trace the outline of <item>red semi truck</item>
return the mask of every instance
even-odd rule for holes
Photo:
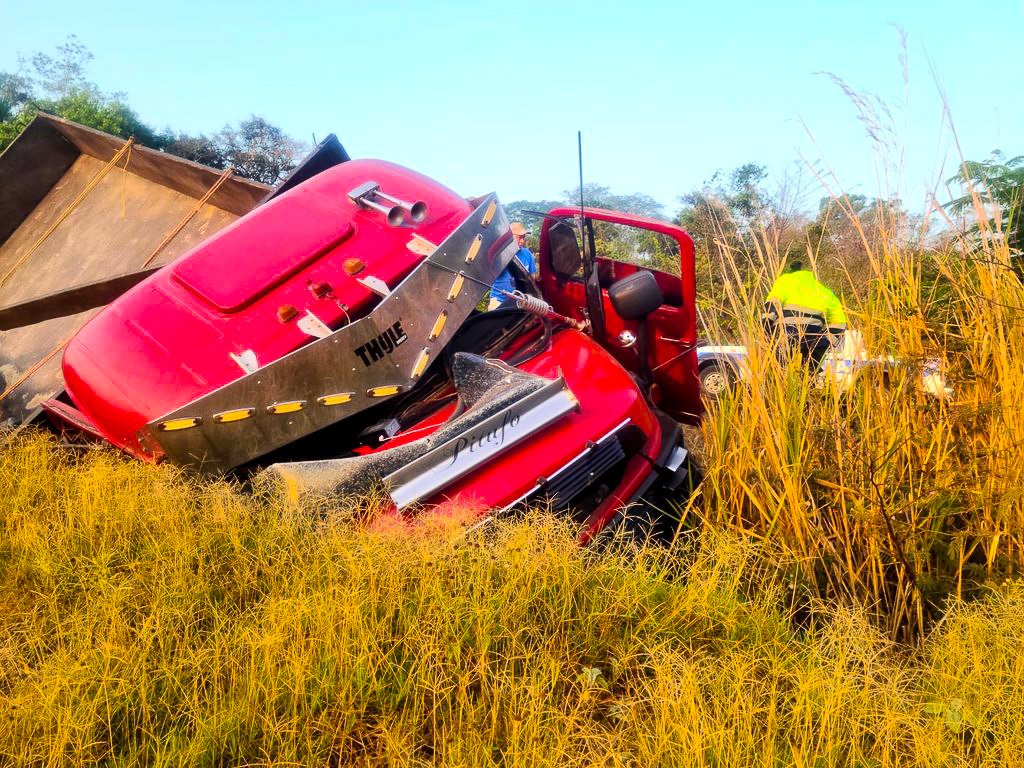
[[[63,352],[64,397],[43,404],[52,418],[93,434],[142,459],[171,461],[203,473],[269,474],[293,492],[345,496],[383,486],[397,515],[446,500],[484,513],[536,502],[568,511],[582,524],[584,540],[609,526],[638,500],[678,495],[693,482],[693,470],[678,423],[699,420],[701,409],[697,366],[693,243],[684,231],[665,222],[605,210],[557,208],[542,217],[536,279],[519,269],[507,218],[495,194],[470,200],[415,172],[378,160],[348,160],[346,155],[296,176],[268,200],[152,274],[106,306],[71,338]],[[643,249],[629,262],[601,253],[611,227],[630,233],[615,243],[656,237],[679,257],[679,275],[646,268]],[[499,309],[481,312],[481,301],[497,276],[509,267],[517,287]]]

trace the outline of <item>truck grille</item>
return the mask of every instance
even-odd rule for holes
[[[625,458],[625,453],[617,434],[608,437],[566,466],[533,494],[534,499],[547,499],[553,509],[563,509],[569,506],[608,471]]]

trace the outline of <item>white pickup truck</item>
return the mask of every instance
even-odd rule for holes
[[[876,371],[887,377],[910,364],[892,356],[874,357],[869,356],[860,331],[851,328],[844,334],[842,346],[831,350],[822,359],[816,380],[822,384],[831,379],[842,391],[850,389],[858,377],[869,371]],[[741,381],[749,381],[752,375],[747,347],[740,345],[718,345],[701,342],[697,348],[698,366],[703,395],[709,399],[717,399]],[[948,386],[939,359],[928,359],[921,364],[918,385],[921,390],[937,399],[944,400],[952,397],[953,389]]]

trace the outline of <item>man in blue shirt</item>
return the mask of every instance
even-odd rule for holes
[[[509,225],[516,243],[520,247],[514,256],[531,276],[537,273],[535,259],[530,250],[524,246],[529,232],[521,222],[515,221]],[[494,309],[501,305],[507,298],[501,291],[512,292],[515,288],[514,280],[510,271],[507,267],[499,275],[493,283],[489,295],[488,310]]]

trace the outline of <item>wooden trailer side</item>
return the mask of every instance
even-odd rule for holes
[[[267,196],[269,187],[130,143],[125,140],[46,115],[40,115],[0,157],[0,308],[173,260],[251,209]],[[38,413],[41,403],[61,391],[60,356],[65,343],[98,309],[45,321],[0,332],[0,422],[22,423]]]

